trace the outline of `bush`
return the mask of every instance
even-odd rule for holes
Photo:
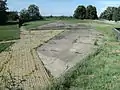
[[[22,9],[20,12],[20,16],[25,22],[28,21],[33,21],[42,19],[44,18],[40,15],[39,8],[39,7],[33,4],[34,5],[31,5],[27,8],[29,9]]]
[[[15,21],[19,18],[18,13],[19,12],[13,11],[9,11],[11,12],[7,12],[7,16],[9,21]]]

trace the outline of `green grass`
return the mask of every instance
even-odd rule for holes
[[[0,41],[13,40],[21,38],[20,37],[20,31],[17,25],[3,25],[5,26],[0,26]]]
[[[0,46],[0,53],[5,50],[15,42],[10,42],[8,43],[1,43]]]
[[[104,35],[104,39],[103,46],[102,44],[94,54],[92,54],[84,59],[84,60],[79,63],[65,74],[65,75],[61,77],[56,81],[54,81],[52,87],[51,85],[51,90],[119,90],[120,88],[120,42],[117,42],[114,36],[114,34],[112,30],[113,27],[119,27],[119,25],[113,25],[98,23],[93,23],[92,21],[92,24],[96,30],[97,30],[103,34]]]
[[[20,31],[18,27],[18,25],[2,25],[4,26],[0,26],[0,41],[6,41],[13,40],[20,39]],[[10,42],[8,43],[1,43],[0,46],[0,53],[5,50],[14,43]]]
[[[39,26],[50,23],[57,21],[58,20],[52,19],[45,19],[47,20],[35,21],[24,23],[24,27],[27,29],[35,28],[35,27]]]

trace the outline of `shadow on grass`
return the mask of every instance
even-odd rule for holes
[[[9,42],[7,43],[1,43],[0,46],[0,54],[2,51],[9,50],[9,46],[10,46],[16,42]]]
[[[12,25],[14,25],[18,24],[18,21],[10,21],[4,24],[0,24],[0,26]]]
[[[21,26],[26,26],[31,24],[25,23]]]

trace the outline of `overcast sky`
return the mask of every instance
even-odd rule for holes
[[[20,11],[21,9],[26,8],[31,4],[37,4],[35,5],[39,6],[41,14],[42,15],[51,15],[60,16],[62,15],[69,16],[73,15],[74,11],[78,5],[85,5],[85,6],[89,5],[93,5],[97,7],[98,15],[107,7],[110,6],[119,6],[120,4],[120,0],[8,0],[8,2],[7,2],[9,10]]]

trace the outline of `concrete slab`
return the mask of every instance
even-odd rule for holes
[[[57,36],[51,40],[47,43],[46,43],[42,46],[37,49],[38,54],[41,59],[43,62],[46,68],[50,71],[53,76],[58,77],[67,70],[75,65],[79,62],[94,50],[93,48],[94,46],[94,42],[96,38],[99,34],[99,33],[87,26],[83,25],[84,26],[80,25],[75,25],[78,27],[75,27],[80,29],[74,30],[75,29],[67,30],[66,30],[61,34]],[[72,24],[71,27],[72,29]],[[74,24],[73,26],[75,26]],[[52,25],[53,27],[53,24]]]

